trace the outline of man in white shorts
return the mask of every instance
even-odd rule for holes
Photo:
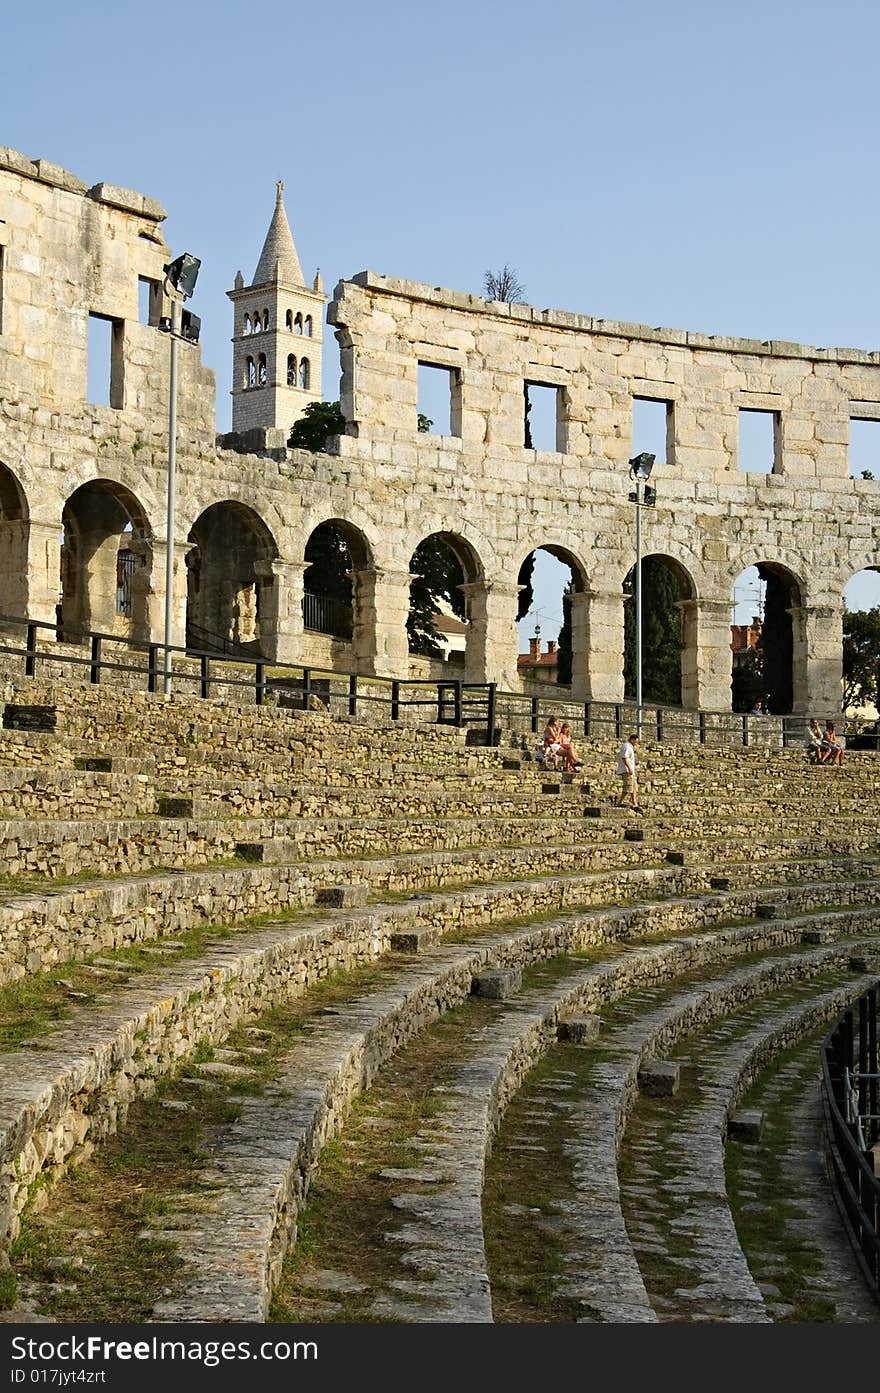
[[[623,806],[628,795],[634,810],[641,812],[637,797],[637,779],[635,747],[641,743],[639,734],[633,734],[626,739],[620,748],[616,772],[621,784],[620,794],[616,801],[616,806]]]

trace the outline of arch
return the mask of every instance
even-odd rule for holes
[[[0,462],[0,613],[22,619],[28,615],[28,558],[29,526],[27,501],[20,482],[10,469]]]
[[[293,324],[292,309],[287,309],[285,317],[285,326],[288,331],[292,331]]]
[[[266,385],[267,379],[267,359],[265,353],[260,353],[258,357],[257,372],[257,385],[260,386]]]
[[[192,647],[217,651],[238,651],[254,656],[274,656],[264,650],[271,646],[270,635],[275,597],[273,564],[279,553],[273,534],[261,516],[246,504],[228,499],[210,505],[198,516],[187,537],[193,547],[187,556],[187,644]]]
[[[787,565],[776,560],[757,559],[742,569],[734,579],[732,593],[733,602],[731,704],[734,711],[749,711],[758,697],[769,714],[784,715],[805,705],[807,693],[807,649],[805,632],[804,583]],[[736,597],[743,592],[740,583],[751,574],[756,572],[757,584],[753,603]]]
[[[287,372],[286,379],[288,387],[296,387],[297,383],[297,360],[294,354],[287,355]]]
[[[374,563],[372,549],[364,533],[349,521],[336,517],[315,525],[306,542],[303,555],[308,565],[303,576],[303,616],[304,628],[346,641],[354,641],[357,648],[360,627],[363,623],[362,606],[359,602],[359,588],[355,583],[355,575],[372,567]]]
[[[268,332],[270,325],[269,309],[264,307],[262,319],[263,323],[263,331]]]
[[[262,324],[259,312],[255,312],[253,322],[253,333],[258,335],[262,330]]]
[[[303,332],[303,315],[298,311],[294,319],[294,333],[301,335]]]
[[[410,556],[410,604],[406,627],[410,654],[418,658],[455,665],[461,677],[461,664],[467,665],[469,648],[474,631],[470,622],[474,590],[484,578],[483,564],[473,545],[457,532],[440,530],[423,537]]]
[[[642,644],[643,700],[654,705],[696,705],[697,639],[696,613],[697,587],[689,570],[679,559],[663,552],[650,552],[642,557]],[[637,698],[637,662],[636,569],[633,565],[624,579],[624,696],[627,701]]]
[[[299,384],[301,389],[305,390],[309,390],[310,386],[310,363],[308,358],[303,358],[300,363],[299,370]]]
[[[254,358],[249,354],[246,359],[244,379],[244,388],[253,388],[256,384],[256,370]]]
[[[586,679],[586,661],[583,601],[573,603],[574,597],[583,595],[587,589],[587,571],[580,558],[565,545],[551,539],[538,542],[522,558],[515,577],[519,592],[516,602],[515,617],[519,632],[517,670],[522,681],[569,685],[574,684],[579,692]]]
[[[243,334],[247,336],[251,334],[252,330],[252,322],[249,314],[246,314],[244,319]]]
[[[311,314],[305,316],[304,325],[304,332],[306,336],[311,337],[313,332],[313,320]]]
[[[142,641],[149,639],[151,630],[150,601],[152,590],[153,536],[144,508],[131,490],[114,479],[98,479],[79,486],[68,498],[62,511],[61,584],[61,623],[66,639],[90,629],[118,633]]]

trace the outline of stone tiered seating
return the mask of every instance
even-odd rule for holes
[[[880,926],[877,813],[880,763],[865,755],[834,771],[807,768],[800,753],[650,746],[642,758],[644,819],[610,807],[612,748],[584,742],[585,767],[574,781],[552,777],[504,749],[466,748],[461,731],[431,726],[412,732],[403,751],[396,729],[340,720],[329,752],[324,716],[39,682],[6,688],[7,703],[55,706],[54,731],[4,729],[0,741],[0,1025],[8,1042],[0,1075],[0,1235],[6,1243],[35,1218],[28,1201],[123,1124],[130,1103],[186,1072],[231,1092],[248,1076],[248,1054],[209,1058],[240,1027],[259,1029],[262,1013],[294,999],[308,1005],[319,984],[332,977],[342,994],[333,1014],[276,1052],[271,1088],[238,1101],[239,1116],[213,1143],[216,1166],[199,1180],[212,1221],[168,1221],[184,1269],[170,1292],[154,1294],[155,1319],[266,1319],[275,1286],[289,1303],[297,1279],[281,1273],[322,1147],[344,1124],[350,1104],[402,1050],[415,1053],[431,1020],[467,1018],[474,976],[487,967],[525,970],[525,986],[490,1008],[502,1013],[462,1055],[435,1164],[455,1172],[452,1190],[430,1173],[396,1206],[411,1216],[397,1253],[429,1253],[426,1281],[370,1292],[362,1318],[487,1320],[493,1308],[479,1216],[485,1153],[508,1105],[537,1059],[554,1051],[558,1019],[650,989],[669,1002],[633,1017],[641,1038],[615,1096],[598,1092],[570,1144],[581,1149],[582,1209],[594,1206],[618,1235],[626,1232],[616,1188],[616,1156],[640,1061],[705,1020],[792,984],[829,1010],[861,984],[848,965],[856,944],[870,957]],[[608,1318],[595,1292],[608,1289],[609,1273],[590,1266],[588,1231],[570,1236],[571,1269],[557,1285],[561,1304],[584,1318]],[[640,1278],[635,1253],[622,1285],[631,1319],[665,1318]],[[379,974],[372,989],[345,991],[346,974],[368,968]],[[674,980],[709,972],[711,980],[675,991]],[[31,1305],[53,1300],[36,1286]],[[14,993],[28,983],[28,1011]],[[528,979],[552,968],[552,983]]]

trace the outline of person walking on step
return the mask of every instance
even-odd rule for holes
[[[619,752],[616,772],[620,783],[620,793],[615,802],[615,806],[623,806],[629,796],[632,809],[637,812],[642,812],[638,799],[638,789],[636,759],[636,746],[641,745],[640,737],[637,733],[629,736],[622,744]]]

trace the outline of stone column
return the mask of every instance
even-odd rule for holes
[[[409,571],[385,571],[367,566],[351,572],[355,624],[353,646],[357,670],[366,675],[406,678],[409,674],[409,653],[406,626],[410,605],[410,584],[413,577]]]
[[[620,589],[609,591],[585,591],[585,619],[584,623],[585,657],[585,678],[583,699],[616,703],[623,700],[624,618],[624,594]]]
[[[172,616],[172,645],[184,647],[186,640],[187,600],[187,573],[186,557],[193,545],[188,542],[177,542],[174,546]],[[150,613],[151,629],[150,637],[153,642],[163,643],[164,639],[165,610],[166,544],[164,539],[157,539],[153,541],[152,577]]]
[[[467,682],[495,682],[502,691],[516,691],[520,688],[517,673],[518,634],[516,623],[517,600],[521,587],[501,582],[488,582],[484,579],[460,586],[464,595],[468,622],[465,676]]]
[[[588,699],[590,689],[588,669],[589,665],[589,598],[586,592],[573,592],[569,598],[571,621],[571,639],[572,657],[571,690],[572,698],[584,701]]]
[[[808,607],[793,607],[788,610],[792,620],[792,664],[793,714],[838,719],[841,709],[842,687],[843,609],[839,606],[812,606]]]
[[[30,524],[22,522],[7,525],[26,531],[26,576],[21,578],[26,584],[26,614],[32,620],[54,624],[56,620],[56,609],[61,597],[60,565],[61,561],[61,520],[44,522],[31,519]],[[4,604],[4,611],[14,616],[25,612],[22,605],[13,608],[11,592]]]
[[[265,657],[280,664],[301,662],[303,647],[303,577],[308,564],[303,561],[288,562],[277,560],[255,563],[255,574],[260,596],[259,625],[260,648]]]
[[[731,711],[732,652],[731,647],[731,603],[729,599],[717,600],[702,597],[698,599],[679,602],[682,613],[682,705],[686,708],[725,712]]]

